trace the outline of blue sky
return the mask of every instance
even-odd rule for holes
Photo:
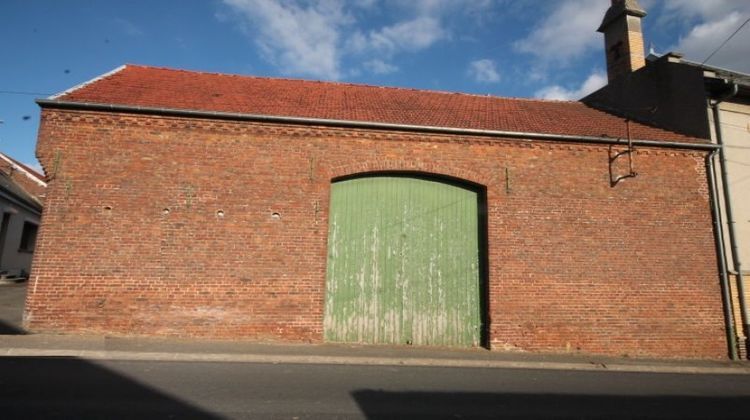
[[[127,63],[263,76],[303,78],[508,96],[575,100],[606,83],[602,37],[596,30],[610,0],[278,0],[3,0],[0,4],[0,45],[4,59],[0,69],[0,91],[26,92],[31,94],[0,93],[0,151],[36,167],[34,152],[40,111],[33,99],[61,91]],[[649,14],[643,21],[646,45],[652,44],[657,52],[680,51],[690,60],[702,61],[750,15],[750,0],[639,0]],[[750,73],[750,23],[707,63]]]

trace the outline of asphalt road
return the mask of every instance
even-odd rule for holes
[[[311,418],[381,419],[412,418],[600,418],[605,419],[628,418],[750,418],[750,375],[694,375],[503,369],[400,367],[230,363],[145,362],[93,362],[72,358],[22,358],[2,357],[0,361],[0,419],[64,418],[134,419],[237,418],[304,419]]]

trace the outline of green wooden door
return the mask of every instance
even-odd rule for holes
[[[391,176],[354,178],[332,184],[329,227],[327,279],[324,327],[326,341],[428,345],[479,346],[481,337],[478,211],[478,195],[476,191],[441,182],[418,178]]]

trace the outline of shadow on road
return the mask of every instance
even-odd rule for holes
[[[27,283],[20,283],[22,284],[0,285],[0,335],[15,335],[26,334],[22,327],[22,320],[27,287]]]
[[[3,419],[118,419],[123,418],[144,420],[151,419],[218,419],[216,415],[97,365],[77,358],[40,358],[4,357],[0,360],[0,414]]]
[[[0,321],[0,335],[22,335],[26,334],[26,331],[17,327],[17,326],[6,323],[1,320]]]
[[[639,396],[535,394],[492,393],[470,392],[391,392],[375,390],[357,390],[351,394],[368,420],[401,418],[418,419],[459,419],[463,418],[522,419],[584,419],[588,418],[607,419],[715,419],[748,418],[750,399],[690,396]]]

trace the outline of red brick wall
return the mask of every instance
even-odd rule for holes
[[[327,245],[327,214],[331,179],[341,175],[378,170],[415,170],[463,178],[487,186],[489,239],[489,337],[493,348],[678,357],[726,357],[722,311],[702,153],[640,148],[635,161],[638,176],[610,187],[607,146],[279,125],[256,123],[43,110],[37,154],[51,179],[34,263],[27,305],[27,325],[37,331],[321,341]]]

